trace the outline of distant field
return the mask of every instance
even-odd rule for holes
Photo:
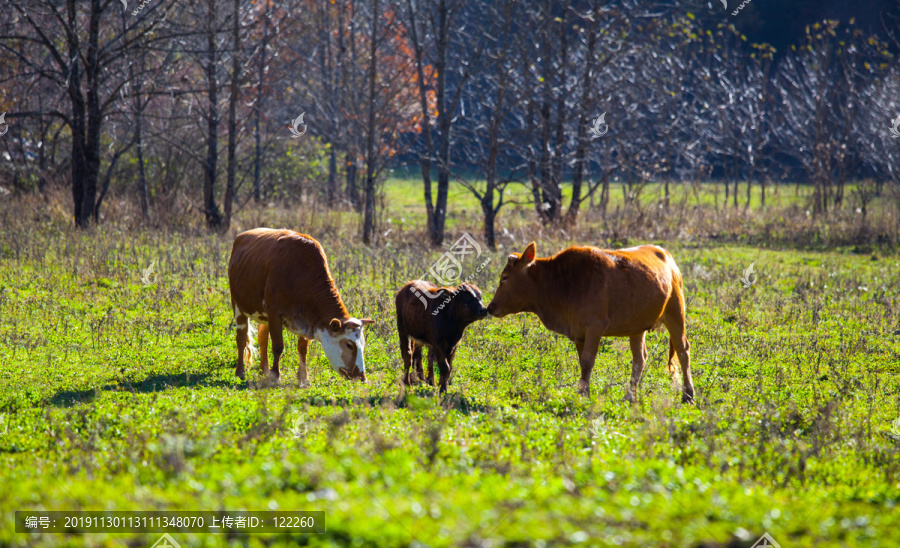
[[[649,335],[649,370],[634,406],[621,402],[631,365],[627,339],[608,339],[597,358],[590,401],[576,395],[578,367],[572,343],[544,329],[532,314],[473,324],[462,341],[449,394],[439,401],[432,388],[402,389],[393,296],[406,280],[422,277],[441,252],[423,248],[420,183],[392,179],[386,189],[385,226],[398,227],[371,249],[357,243],[354,215],[276,207],[243,211],[232,234],[150,232],[107,226],[82,232],[30,220],[0,226],[0,503],[0,546],[150,546],[160,535],[27,535],[14,532],[12,511],[30,509],[324,510],[326,534],[311,536],[176,534],[180,546],[749,546],[766,531],[782,546],[900,546],[900,422],[900,353],[900,257],[886,249],[863,253],[765,249],[674,238],[657,242],[670,249],[685,275],[697,403],[681,406],[663,368],[667,342],[664,330]],[[332,373],[317,342],[311,346],[310,389],[297,389],[295,339],[288,336],[282,387],[259,388],[255,367],[248,384],[234,377],[235,345],[225,269],[234,232],[257,225],[300,227],[321,240],[345,302],[353,314],[377,319],[367,330],[368,385],[351,384]],[[451,187],[452,230],[481,234],[480,211],[466,189]],[[490,300],[508,250],[525,246],[527,227],[513,228],[476,282]],[[539,237],[540,255],[560,250],[569,238]],[[142,285],[140,272],[154,262],[158,277],[150,288]],[[746,289],[740,280],[752,262],[758,279]],[[785,185],[777,200],[801,200]],[[612,207],[621,201],[621,188],[614,187]],[[711,187],[701,187],[702,200],[711,200]]]
[[[418,173],[397,171],[390,173],[384,188],[385,202],[389,204],[391,210],[411,215],[422,213],[423,193],[422,182]],[[670,185],[671,200],[675,203],[683,202],[693,205],[724,207],[725,197],[723,184],[719,182],[682,183],[673,181]],[[804,206],[811,197],[814,189],[810,186],[782,183],[775,185],[769,183],[766,188],[766,207],[780,208],[792,205]],[[465,209],[480,214],[479,202],[470,191],[457,181],[450,181],[449,202],[457,209]],[[522,202],[520,209],[532,210],[530,187],[520,183],[508,185],[507,198],[512,202]],[[641,202],[650,203],[662,200],[664,196],[664,187],[663,183],[647,182],[638,195]],[[618,179],[610,182],[610,209],[623,206],[625,202],[624,194],[625,184]],[[754,183],[751,192],[750,209],[759,209],[762,204],[762,190],[758,183]],[[845,200],[849,208],[854,206],[856,182],[845,189]],[[746,208],[746,182],[740,181],[738,194],[739,208]],[[563,184],[564,205],[568,206],[571,197],[572,189],[570,182]],[[873,200],[873,208],[878,208],[887,203],[888,198],[884,196]],[[597,189],[593,196],[593,203],[599,204],[601,189]],[[728,207],[733,207],[733,196],[729,195]],[[432,194],[436,197],[436,184],[433,180]],[[583,208],[588,209],[589,199],[585,200]],[[510,209],[515,210],[517,204],[511,204]]]

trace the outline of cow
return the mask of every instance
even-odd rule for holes
[[[279,381],[279,361],[284,348],[283,328],[298,336],[299,367],[296,375],[301,388],[309,385],[306,357],[309,340],[319,340],[333,369],[345,378],[366,381],[364,358],[365,340],[363,326],[374,322],[370,319],[358,319],[350,316],[334,284],[323,248],[313,237],[293,231],[257,228],[239,234],[234,241],[228,271],[232,307],[235,319],[238,356],[236,375],[244,380],[244,361],[253,358],[253,343],[249,336],[250,321],[259,323],[258,337],[262,373]],[[273,362],[271,373],[268,368],[267,345],[269,335],[272,340]]]
[[[682,402],[693,402],[694,392],[690,369],[689,344],[685,331],[686,312],[681,274],[672,256],[664,249],[651,245],[615,250],[576,246],[568,248],[551,257],[536,258],[536,247],[533,241],[522,252],[509,255],[493,299],[488,306],[489,313],[497,318],[521,312],[535,313],[547,329],[562,334],[575,343],[581,368],[580,393],[590,397],[590,377],[601,337],[629,337],[633,360],[631,379],[625,394],[625,400],[633,401],[643,373],[647,357],[645,333],[663,324],[669,333],[668,371],[674,383],[678,384],[674,359],[677,353],[682,375]]]
[[[405,369],[402,381],[407,385],[412,384],[410,369],[413,364],[420,379],[424,379],[422,364],[422,346],[429,347],[429,372],[427,382],[434,387],[434,361],[437,360],[440,377],[440,393],[446,393],[456,349],[467,326],[476,321],[487,317],[488,313],[484,305],[482,292],[473,284],[463,283],[456,287],[438,287],[426,281],[416,280],[408,283],[398,292],[395,299],[401,354]]]

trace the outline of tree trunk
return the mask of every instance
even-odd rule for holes
[[[139,191],[141,212],[145,221],[149,221],[149,198],[146,178],[145,161],[143,153],[143,138],[142,129],[143,123],[142,76],[136,79],[132,78],[135,82],[135,97],[134,101],[135,115],[135,142],[137,147],[138,173],[138,187]],[[141,60],[141,74],[143,75],[144,64],[143,62],[144,58],[142,53]]]
[[[237,165],[236,166],[236,146],[237,132],[236,107],[239,90],[239,84],[240,70],[239,57],[241,45],[239,32],[240,26],[240,0],[233,0],[233,15],[232,38],[233,44],[231,86],[229,104],[227,159],[227,179],[224,200],[224,219],[221,229],[226,232],[230,227],[235,190]]]
[[[559,23],[560,50],[558,67],[555,75],[558,79],[560,90],[556,102],[556,122],[551,170],[550,202],[553,222],[560,222],[562,218],[562,185],[565,138],[565,127],[567,116],[565,87],[567,79],[566,70],[567,66],[568,44],[567,37],[568,9],[563,15],[564,22]]]
[[[321,20],[316,22],[318,29],[318,77],[323,83],[324,98],[328,101],[327,105],[329,124],[328,133],[330,137],[336,135],[338,123],[335,119],[335,112],[334,103],[337,99],[334,89],[335,77],[334,64],[332,60],[332,31],[330,23],[330,4],[326,2],[316,2],[317,9],[321,9]],[[329,147],[328,178],[325,191],[327,207],[333,207],[335,198],[336,172],[336,159],[334,149],[334,138]],[[343,31],[339,28],[338,33]]]
[[[215,187],[217,166],[218,142],[218,125],[216,65],[217,61],[216,38],[216,0],[207,0],[209,20],[206,36],[207,40],[207,63],[206,70],[208,101],[207,124],[207,155],[204,167],[203,205],[207,226],[211,228],[218,228],[222,222],[222,218],[215,201]]]
[[[100,130],[102,121],[99,102],[98,79],[98,58],[99,26],[101,14],[100,0],[91,0],[90,7],[89,35],[86,51],[81,49],[77,39],[77,9],[75,0],[67,0],[68,25],[70,30],[67,41],[70,63],[68,92],[72,107],[72,187],[75,224],[82,227],[89,225],[92,219],[96,221],[98,213],[96,209],[96,197],[99,168]],[[88,89],[86,99],[82,92],[80,62],[84,58]]]
[[[547,23],[542,33],[543,38],[541,62],[543,78],[542,89],[542,96],[540,108],[541,136],[540,174],[541,200],[535,204],[539,216],[544,224],[556,221],[556,213],[553,198],[551,165],[552,161],[551,152],[551,109],[553,79],[551,75],[553,74],[550,29],[552,18],[550,1],[545,4],[544,19]]]
[[[337,156],[334,142],[329,147],[329,156],[328,171],[327,204],[330,208],[334,206],[337,194]]]
[[[91,9],[89,35],[89,41],[87,51],[86,74],[88,78],[87,103],[87,126],[85,155],[86,161],[86,175],[82,216],[85,219],[93,218],[95,223],[99,220],[99,211],[96,203],[97,193],[97,185],[100,168],[100,144],[102,121],[99,92],[100,69],[99,54],[99,42],[100,20],[102,13],[101,0],[91,0]]]
[[[375,146],[374,142],[376,129],[375,124],[375,91],[377,60],[377,37],[379,0],[373,0],[373,8],[368,83],[368,115],[366,139],[366,169],[365,202],[363,234],[363,242],[368,245],[372,243],[375,222],[374,213],[375,203],[374,199],[375,185]]]
[[[425,151],[421,159],[421,165],[426,216],[426,224],[431,238],[434,234],[436,229],[432,196],[431,169],[431,160],[434,156],[434,150],[431,127],[431,118],[428,100],[423,63],[423,45],[419,42],[413,0],[408,0],[409,26],[410,37],[414,51],[418,83],[420,106],[422,117],[422,130],[424,141]]]
[[[72,137],[72,189],[74,210],[73,214],[76,225],[85,227],[90,220],[83,215],[85,197],[85,189],[87,174],[87,168],[85,134],[86,129],[85,114],[85,101],[81,89],[81,74],[78,53],[79,48],[75,33],[76,25],[75,0],[67,0],[68,24],[71,31],[68,38],[68,57],[72,59],[70,67],[68,92],[72,107],[71,127]]]
[[[765,210],[766,202],[766,184],[768,177],[768,173],[764,173],[760,178],[761,192],[761,208]]]
[[[723,211],[726,210],[729,202],[730,178],[729,173],[729,168],[727,162],[723,165],[724,185],[725,189],[724,206]]]
[[[575,162],[573,167],[572,192],[572,199],[567,212],[567,224],[572,225],[576,223],[581,201],[581,189],[587,161],[587,149],[589,141],[587,137],[586,125],[587,121],[587,112],[593,92],[593,68],[595,60],[596,38],[596,27],[599,16],[597,5],[595,6],[592,14],[586,48],[586,62],[582,80],[582,92],[576,137],[576,143]],[[608,182],[603,188],[608,189]]]
[[[751,205],[752,193],[752,182],[753,178],[756,173],[755,167],[751,167],[748,174],[747,185],[747,193],[746,197],[745,210],[749,210]]]
[[[736,155],[732,155],[732,159],[734,180],[734,186],[732,194],[733,200],[733,205],[736,210],[739,204],[738,203],[739,177],[739,169],[737,157]],[[732,150],[737,150],[737,144]]]
[[[482,210],[484,218],[484,222],[483,233],[486,245],[492,250],[496,250],[496,245],[495,222],[496,215],[493,202],[493,191],[490,195],[485,195],[482,202]]]
[[[487,246],[492,250],[496,250],[495,227],[496,210],[494,206],[494,195],[496,183],[497,160],[499,153],[499,125],[500,121],[494,118],[490,120],[489,141],[489,154],[486,168],[486,185],[485,192],[480,201],[483,215],[484,227],[484,238]],[[499,92],[495,113],[502,109],[503,93],[502,87]]]
[[[262,161],[261,128],[260,130],[263,94],[263,84],[265,72],[265,64],[268,35],[271,0],[267,0],[264,17],[264,23],[259,65],[258,72],[257,95],[254,112],[255,116],[254,132],[255,146],[254,176],[253,185],[253,195],[255,203],[260,203],[261,199],[261,165]]]
[[[449,35],[448,20],[448,8],[445,0],[439,0],[438,15],[439,26],[438,30],[436,71],[438,71],[437,90],[438,123],[440,134],[440,139],[438,151],[438,164],[437,199],[433,213],[433,222],[430,228],[430,243],[434,246],[440,246],[443,240],[446,216],[450,170],[450,130],[451,124],[449,108],[446,93],[446,70]]]
[[[355,148],[350,150],[346,154],[347,161],[346,174],[346,192],[348,200],[355,211],[360,212],[360,204],[358,188],[358,169]]]

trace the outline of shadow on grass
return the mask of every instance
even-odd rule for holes
[[[135,382],[130,379],[125,379],[116,384],[109,383],[101,387],[82,390],[68,390],[58,392],[49,399],[49,404],[58,407],[69,407],[94,401],[104,392],[112,391],[138,393],[150,393],[161,392],[169,389],[186,387],[196,389],[214,387],[223,387],[240,390],[278,389],[283,387],[265,379],[253,377],[248,381],[235,382],[229,377],[211,378],[218,367],[211,371],[198,373],[156,374]],[[410,408],[415,409],[434,405],[433,400],[437,395],[437,387],[419,386],[399,397],[375,396],[365,398],[357,397],[332,397],[314,396],[300,400],[307,400],[310,405],[321,407],[328,406],[348,407],[353,406],[382,406],[389,405],[399,408]],[[456,393],[450,392],[439,398],[439,405],[445,409],[455,409],[464,414],[488,412],[492,407]]]
[[[94,401],[103,391],[120,391],[136,393],[149,393],[160,392],[172,388],[188,387],[192,388],[227,387],[239,390],[246,390],[248,386],[247,382],[236,383],[220,379],[210,379],[210,373],[199,373],[193,374],[187,373],[153,375],[136,382],[126,379],[117,384],[107,384],[101,387],[83,390],[60,391],[50,398],[49,403],[54,406],[61,407],[69,407],[79,404]]]
[[[488,412],[492,407],[455,393],[448,393],[442,396],[437,404],[433,400],[437,392],[437,388],[431,389],[418,389],[413,393],[407,393],[401,397],[375,396],[365,398],[344,396],[331,398],[319,396],[314,396],[306,400],[311,406],[322,407],[341,407],[364,406],[374,407],[391,406],[400,409],[407,408],[415,410],[432,407],[438,405],[446,410],[455,409],[464,414]],[[298,402],[305,400],[305,398],[300,398]]]

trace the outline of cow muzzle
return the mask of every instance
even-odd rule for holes
[[[356,365],[351,366],[353,367],[348,367],[340,368],[338,371],[343,377],[349,380],[359,380],[363,383],[366,383],[367,379],[364,371],[360,371]]]

